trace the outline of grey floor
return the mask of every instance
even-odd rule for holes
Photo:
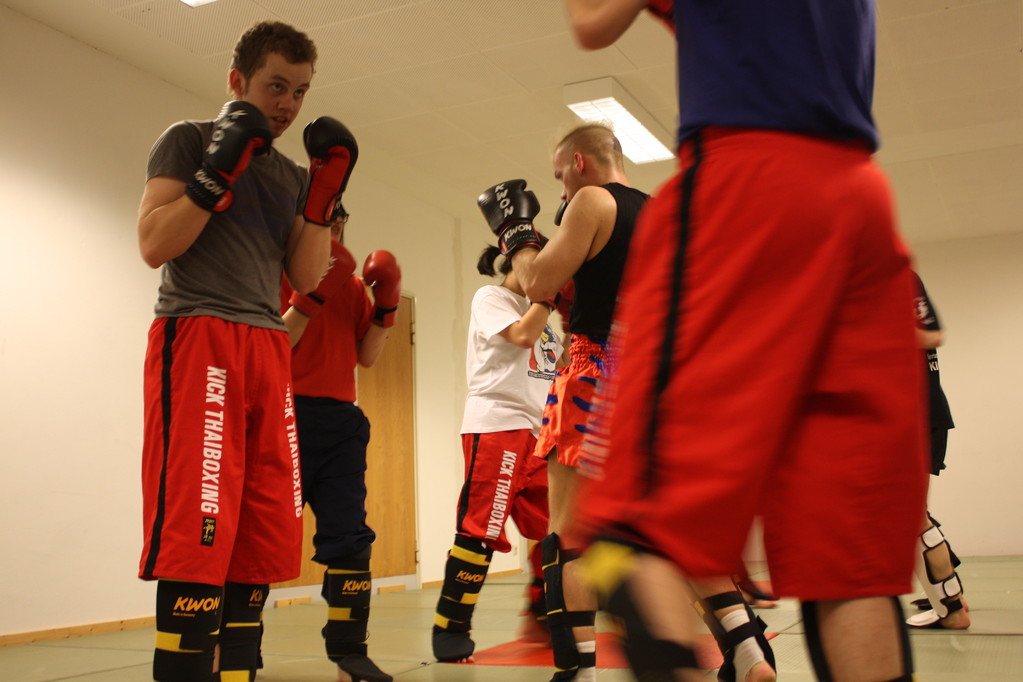
[[[918,680],[935,682],[964,681],[977,682],[1023,680],[1023,557],[968,558],[960,569],[974,623],[968,632],[916,631],[911,634]],[[553,672],[551,668],[440,664],[432,660],[429,635],[438,588],[374,595],[371,622],[370,656],[400,682],[546,682]],[[150,663],[154,629],[148,628],[0,648],[0,682],[44,682],[62,680],[102,682],[143,682],[151,680]],[[260,682],[332,682],[336,669],[323,657],[320,633],[325,606],[313,603],[266,610],[265,668],[257,678]],[[474,636],[479,651],[514,640],[520,623],[518,614],[523,605],[522,577],[495,579],[485,585],[474,620]],[[776,609],[759,610],[771,630],[780,634],[771,641],[778,661],[779,679],[800,682],[814,680],[804,652],[798,608],[795,603],[784,599]],[[604,682],[633,680],[627,670],[599,670],[598,679]]]

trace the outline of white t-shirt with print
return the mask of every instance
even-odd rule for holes
[[[523,316],[531,305],[527,299],[502,286],[488,285],[477,290],[472,302],[467,345],[466,372],[468,388],[461,433],[488,433],[529,428],[536,436],[539,432],[544,403],[554,376],[556,362],[562,351],[561,341],[548,323],[532,348],[524,349],[505,339],[500,333]]]

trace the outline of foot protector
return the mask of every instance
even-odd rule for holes
[[[735,682],[739,677],[737,667],[743,668],[743,679],[748,674],[748,670],[762,658],[771,668],[775,670],[775,662],[772,650],[764,634],[766,630],[766,623],[753,613],[739,591],[735,591],[709,596],[696,604],[698,612],[713,635],[724,658],[724,662],[718,672],[718,679],[724,682]],[[737,666],[737,649],[752,639],[759,652],[753,650],[752,655],[756,660],[749,660],[749,655],[743,664]],[[734,610],[725,616],[728,622],[722,622],[715,613],[719,610],[742,605],[743,610]]]
[[[456,535],[445,566],[445,577],[434,618],[433,648],[435,657],[441,661],[452,661],[461,660],[471,655],[474,645],[468,633],[471,629],[471,619],[488,571],[493,551],[480,541],[466,536]]]
[[[918,546],[921,558],[916,567],[917,577],[923,588],[931,607],[939,618],[944,618],[962,608],[963,589],[957,573],[953,570],[951,574],[946,576],[936,576],[931,566],[930,555],[937,551],[949,551],[947,541],[938,526],[932,525],[919,536]]]
[[[573,679],[580,668],[593,667],[595,663],[595,654],[581,654],[578,649],[573,631],[574,627],[589,627],[594,625],[595,613],[591,611],[568,611],[564,600],[563,571],[565,564],[580,558],[577,554],[561,549],[559,535],[551,533],[541,541],[541,546],[547,617],[547,625],[550,633],[556,674],[553,680]]]
[[[262,613],[269,591],[269,584],[246,584],[227,582],[224,589],[224,610],[219,642],[220,646],[220,682],[242,682],[254,680],[260,666],[260,650],[262,630]]]
[[[433,628],[432,639],[433,656],[440,662],[455,662],[467,659],[474,653],[475,644],[467,632],[455,632],[441,628],[435,625]]]
[[[340,665],[342,660],[353,655],[365,657],[367,653],[368,624],[372,586],[369,552],[364,551],[356,555],[330,561],[324,576],[324,591],[328,606],[328,619],[323,631],[326,652],[329,659]]]
[[[223,588],[212,585],[164,580],[160,580],[157,585],[156,606],[156,639],[153,663],[153,679],[159,682],[204,682],[212,679],[214,651],[219,633]]]
[[[953,628],[949,628],[945,623],[948,617],[940,617],[936,611],[932,609],[913,615],[906,619],[906,625],[912,629],[967,629],[970,621],[966,620],[965,625]],[[960,601],[955,603],[960,608],[953,608],[949,610],[949,615],[962,609],[962,602]]]
[[[353,682],[393,682],[393,677],[379,669],[374,662],[365,655],[357,654],[352,654],[343,657],[336,661],[339,668],[350,676]]]

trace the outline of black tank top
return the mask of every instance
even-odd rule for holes
[[[601,185],[611,193],[617,204],[617,216],[612,233],[607,243],[596,256],[582,265],[573,277],[575,288],[574,300],[571,308],[570,327],[571,333],[602,337],[606,337],[610,331],[618,291],[636,218],[648,195],[638,190],[616,183]]]

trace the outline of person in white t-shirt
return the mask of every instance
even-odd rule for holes
[[[469,634],[472,614],[494,551],[507,552],[511,549],[503,528],[509,516],[523,536],[538,541],[546,535],[549,518],[546,461],[531,456],[540,427],[543,407],[562,349],[561,341],[547,322],[556,301],[530,302],[525,296],[509,260],[503,257],[498,269],[494,269],[500,250],[492,245],[482,252],[476,269],[486,276],[504,275],[500,285],[485,285],[473,297],[468,336],[466,370],[468,389],[461,432],[466,478],[457,502],[456,535],[446,563],[445,578],[435,616],[432,639],[434,656],[440,661],[470,661],[475,645]],[[546,616],[538,543],[530,553],[534,579],[529,589],[531,619],[541,620]]]

